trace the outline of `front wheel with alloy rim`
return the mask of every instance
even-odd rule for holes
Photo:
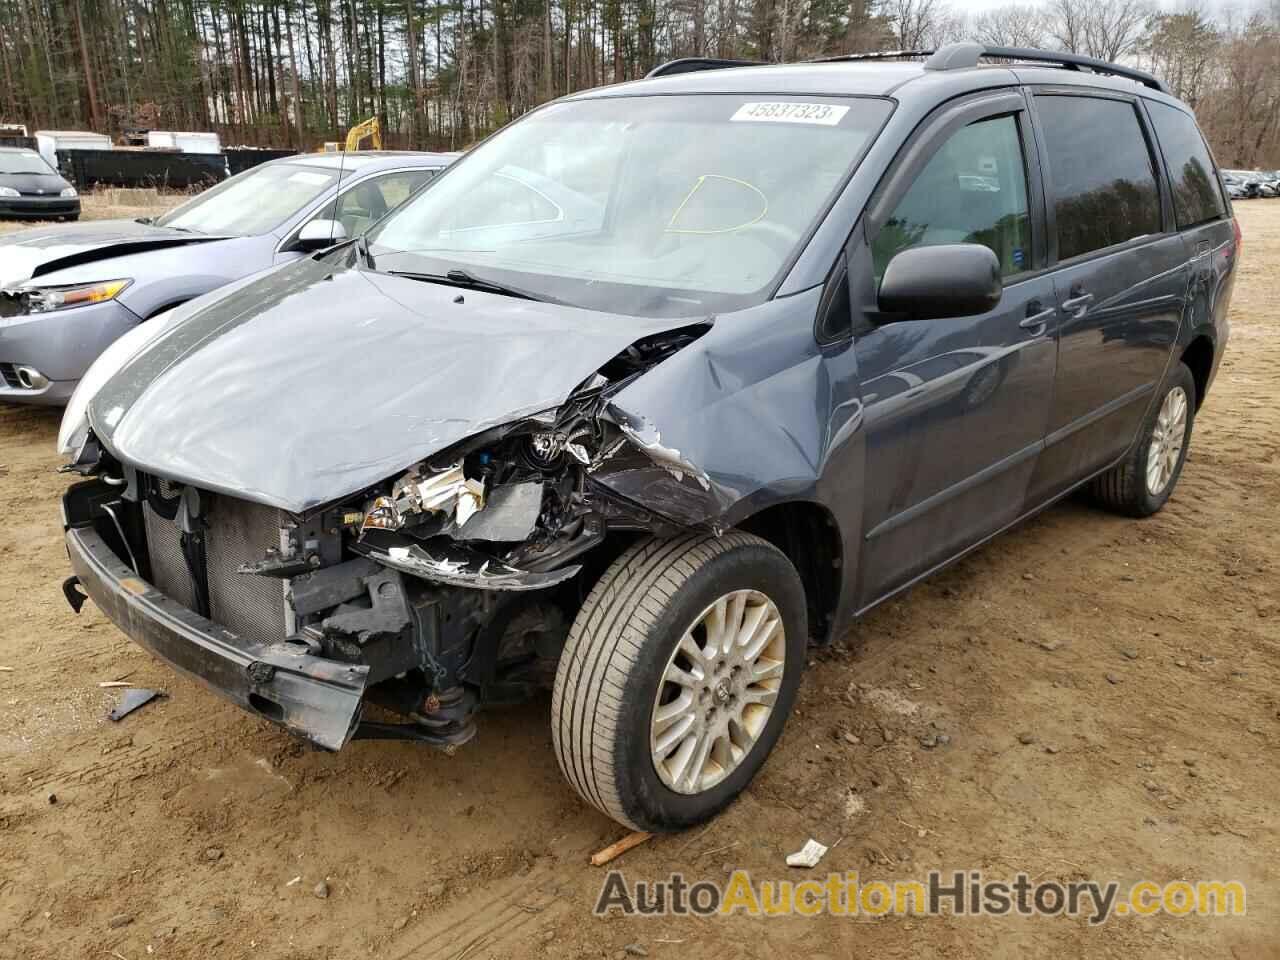
[[[1146,517],[1160,510],[1170,497],[1184,465],[1191,438],[1197,399],[1195,380],[1189,368],[1180,361],[1171,369],[1143,423],[1136,444],[1120,463],[1091,482],[1089,490],[1095,500],[1110,509],[1129,516]]]
[[[718,537],[700,535],[641,541],[622,554],[596,584],[577,616],[559,663],[552,702],[553,739],[562,771],[580,795],[607,815],[636,830],[677,831],[707,820],[721,810],[750,782],[778,738],[796,696],[807,643],[806,604],[798,573],[783,553],[761,538],[735,531]]]

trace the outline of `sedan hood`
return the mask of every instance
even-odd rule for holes
[[[361,490],[480,431],[560,405],[579,384],[639,338],[689,324],[688,320],[652,321],[523,300],[360,270],[307,258],[197,304],[108,379],[89,406],[89,419],[97,436],[121,460],[153,474],[298,513]]]
[[[0,174],[0,186],[6,186],[18,190],[21,194],[28,195],[32,194],[49,196],[58,194],[69,185],[61,176],[52,172],[47,173],[26,173]]]
[[[208,242],[221,238],[143,224],[130,220],[110,220],[24,231],[0,237],[0,288],[80,264],[162,248]]]

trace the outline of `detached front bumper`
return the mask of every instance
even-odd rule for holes
[[[339,750],[355,732],[370,668],[312,656],[286,643],[265,645],[249,642],[189,610],[138,577],[93,527],[70,527],[64,536],[74,574],[90,599],[130,638],[162,659],[238,705],[326,749]]]

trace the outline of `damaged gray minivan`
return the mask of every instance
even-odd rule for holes
[[[479,707],[551,690],[554,746],[565,775],[586,801],[641,830],[675,830],[709,818],[746,786],[776,742],[796,696],[808,644],[842,632],[856,616],[1069,492],[1086,485],[1098,502],[1135,517],[1160,510],[1179,478],[1194,420],[1222,356],[1239,238],[1213,162],[1189,110],[1146,74],[1079,57],[966,45],[945,48],[922,62],[835,62],[773,66],[678,60],[644,81],[581,93],[541,108],[484,142],[365,236],[200,298],[125,335],[88,371],[68,409],[58,444],[83,480],[64,496],[69,600],[77,611],[87,595],[134,640],[247,709],[333,751],[355,738],[404,738],[452,748],[474,737]]]

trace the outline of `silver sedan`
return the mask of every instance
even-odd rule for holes
[[[226,181],[153,220],[109,220],[28,230],[0,238],[0,400],[63,405],[90,363],[120,335],[160,313],[237,280],[361,234],[451,162],[454,154],[368,152],[364,153],[301,155],[263,164]]]

